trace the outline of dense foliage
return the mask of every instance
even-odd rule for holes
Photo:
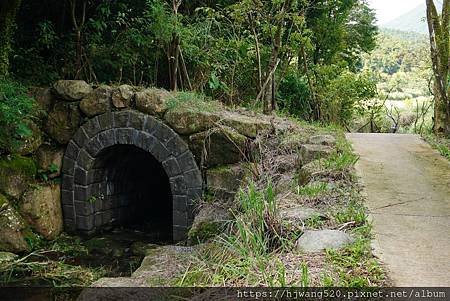
[[[256,104],[269,112],[278,107],[305,119],[328,120],[345,123],[350,114],[332,110],[351,110],[354,99],[338,105],[330,105],[327,98],[336,85],[334,78],[358,81],[362,55],[375,47],[377,31],[374,14],[364,0],[318,0],[278,0],[164,1],[160,0],[108,1],[74,0],[66,1],[47,0],[39,2],[27,1],[22,3],[17,19],[17,29],[10,58],[12,74],[21,81],[34,84],[47,84],[58,78],[80,78],[91,82],[122,83],[157,86],[169,89],[195,90],[233,104]],[[341,101],[336,98],[331,102]]]
[[[0,79],[0,154],[6,151],[14,150],[20,146],[21,140],[31,134],[28,124],[31,118],[35,113],[34,101],[26,95],[26,89],[19,84],[8,80]]]

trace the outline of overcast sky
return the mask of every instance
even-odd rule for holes
[[[368,0],[369,4],[376,10],[377,14],[378,24],[383,24],[388,22],[403,14],[408,12],[416,7],[420,4],[425,2],[425,0]]]

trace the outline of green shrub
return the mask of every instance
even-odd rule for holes
[[[318,93],[321,100],[321,108],[322,120],[343,125],[348,125],[354,116],[357,104],[364,103],[368,101],[376,96],[376,83],[370,74],[357,74],[349,71],[345,71],[341,73],[336,73],[336,71],[325,67],[319,70],[319,89]]]
[[[292,72],[287,75],[281,82],[280,84],[278,97],[280,98],[279,103],[280,109],[281,109],[301,118],[305,119],[309,119],[312,113],[312,107],[310,93],[307,81],[304,77]]]
[[[31,131],[27,124],[33,117],[35,113],[35,107],[34,102],[31,98],[27,96],[25,88],[17,83],[7,79],[0,79],[0,153],[6,152],[8,150],[16,150],[21,144],[22,139],[31,135]]]

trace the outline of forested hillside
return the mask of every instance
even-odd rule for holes
[[[431,77],[431,64],[429,56],[429,45],[428,36],[410,32],[383,29],[378,36],[377,43],[377,48],[372,52],[364,57],[364,67],[379,76],[379,88],[385,92],[391,90],[394,92],[407,93],[403,95],[397,94],[390,95],[391,99],[412,98],[419,96],[426,96],[430,95],[429,84]]]
[[[364,55],[363,62],[363,70],[372,76],[377,86],[377,96],[364,105],[371,106],[371,110],[366,107],[363,111],[371,111],[361,115],[354,125],[354,130],[389,132],[393,131],[406,132],[430,132],[432,127],[432,104],[431,100],[432,86],[432,77],[431,62],[429,56],[429,41],[427,36],[414,32],[382,29],[377,37],[377,47],[369,54]]]

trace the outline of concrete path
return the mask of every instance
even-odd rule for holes
[[[373,223],[375,236],[374,241],[375,254],[384,262],[395,285],[400,286],[450,286],[450,163],[416,135],[374,134],[348,134],[347,138],[352,142],[355,152],[361,157],[356,167],[364,185],[368,198],[367,203]]]

